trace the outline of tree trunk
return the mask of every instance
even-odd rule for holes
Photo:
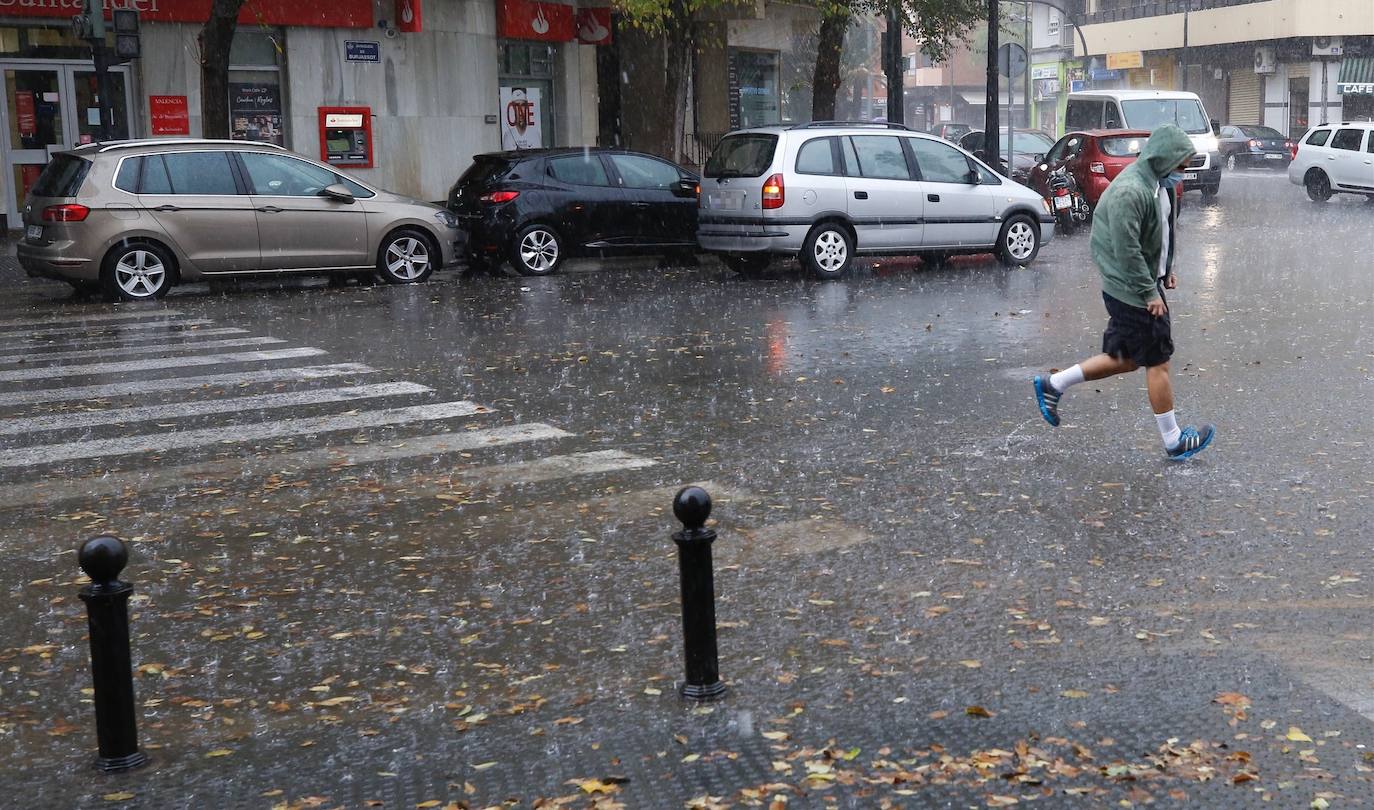
[[[836,120],[836,101],[841,81],[840,70],[844,38],[851,20],[851,13],[847,6],[829,6],[822,17],[818,36],[817,57],[813,75],[813,91],[812,120]]]
[[[238,16],[246,0],[213,0],[209,17],[199,36],[201,73],[201,102],[202,136],[208,138],[229,138],[230,126],[228,103],[228,70],[231,44],[237,27]]]
[[[685,125],[686,92],[693,27],[684,0],[673,0],[670,4],[670,14],[665,23],[665,54],[664,91],[660,98],[660,103],[671,106],[665,111],[664,121],[671,122],[663,136],[665,140],[656,153],[677,163],[681,160],[681,146]]]

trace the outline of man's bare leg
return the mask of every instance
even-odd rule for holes
[[[1118,374],[1131,372],[1139,368],[1135,362],[1127,358],[1118,359],[1104,353],[1097,355],[1070,368],[1056,373],[1047,378],[1038,376],[1033,379],[1037,402],[1043,416],[1050,425],[1055,426],[1059,425],[1058,406],[1061,397],[1071,386],[1089,380],[1098,380]]]
[[[1084,379],[1090,381],[1102,379],[1119,374],[1132,372],[1140,368],[1137,364],[1128,358],[1116,358],[1107,354],[1099,354],[1080,363],[1079,366],[1082,370]],[[1166,386],[1167,384],[1167,366],[1166,368]]]

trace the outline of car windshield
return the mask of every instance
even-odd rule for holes
[[[1177,125],[1189,134],[1205,134],[1210,132],[1211,128],[1200,103],[1193,99],[1140,99],[1123,101],[1122,106],[1129,128],[1151,130],[1167,124]]]
[[[718,144],[704,168],[703,172],[704,176],[714,178],[743,177],[757,177],[762,175],[772,163],[778,136],[770,134],[742,134],[726,137]]]
[[[1260,139],[1284,139],[1283,135],[1273,128],[1261,126],[1244,126],[1239,128],[1246,137]]]
[[[1138,156],[1144,146],[1146,139],[1141,137],[1115,137],[1102,139],[1099,144],[1101,151],[1108,156],[1117,157]]]
[[[1033,132],[1024,132],[1014,131],[1012,137],[1012,145],[1014,152],[1024,154],[1045,154],[1053,147],[1053,142],[1041,134]],[[1005,133],[999,138],[999,142],[1005,149]]]

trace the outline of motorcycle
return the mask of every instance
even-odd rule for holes
[[[1055,213],[1056,222],[1063,235],[1070,235],[1080,225],[1086,222],[1090,213],[1090,208],[1075,179],[1065,165],[1051,170],[1048,176],[1049,198]]]

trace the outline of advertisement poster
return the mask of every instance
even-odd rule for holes
[[[33,93],[28,91],[17,91],[14,97],[16,111],[17,125],[20,135],[24,137],[31,137],[36,134],[36,108]]]
[[[260,83],[229,83],[230,104],[231,138],[238,140],[249,140],[284,145],[284,133],[282,125],[282,106],[279,86]]]
[[[149,101],[152,135],[190,135],[187,96],[151,95]]]
[[[540,102],[540,89],[536,87],[500,87],[500,102],[502,110],[502,149],[509,150],[539,148],[543,145],[541,123],[543,111]]]

